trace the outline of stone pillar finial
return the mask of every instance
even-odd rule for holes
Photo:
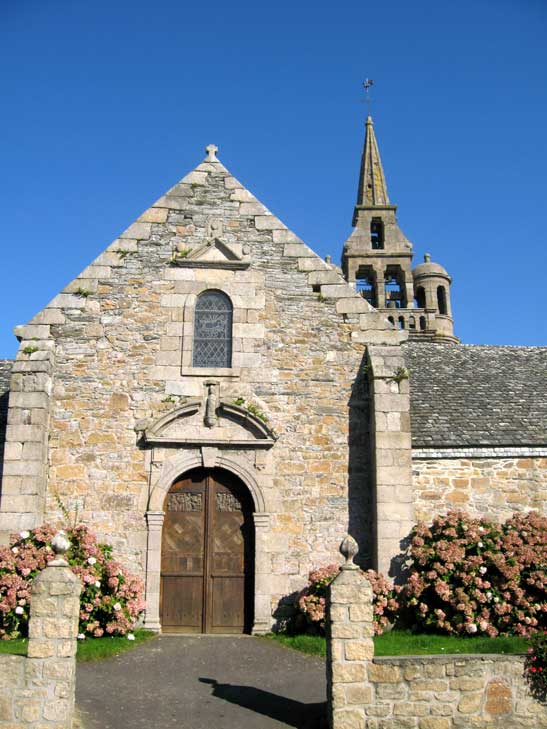
[[[426,253],[424,256],[424,261],[427,263],[429,263],[431,259],[431,257],[429,253]]]
[[[348,534],[342,542],[339,549],[341,553],[345,558],[345,562],[341,569],[358,569],[353,560],[358,551],[358,544],[352,536]]]
[[[216,154],[218,152],[218,148],[215,144],[210,144],[206,146],[205,150],[207,153],[207,157],[205,161],[208,162],[214,162],[218,161]]]
[[[63,530],[59,530],[53,539],[51,545],[56,556],[57,557],[48,564],[51,566],[69,566],[64,556],[71,546],[71,543]]]

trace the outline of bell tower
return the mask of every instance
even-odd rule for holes
[[[412,245],[399,227],[396,216],[397,206],[390,203],[385,177],[374,130],[373,120],[369,114],[366,121],[364,148],[362,156],[357,199],[352,222],[354,229],[343,248],[342,267],[345,278],[375,308],[386,313],[386,318],[397,328],[408,329],[410,334],[438,341],[457,341],[453,334],[453,321],[451,316],[449,287],[451,279],[444,269],[436,264],[430,264],[425,270],[423,264],[412,271]],[[416,300],[415,287],[419,290],[422,300]],[[437,298],[432,295],[433,284],[437,284],[436,292]],[[429,270],[436,266],[435,272]],[[432,276],[437,279],[432,283]]]
[[[411,269],[412,245],[399,228],[396,217],[397,206],[390,203],[382,164],[374,131],[373,119],[369,115],[366,121],[365,143],[362,157],[357,201],[353,217],[354,230],[344,246],[342,265],[345,276],[376,309],[406,309],[413,300],[413,283]]]

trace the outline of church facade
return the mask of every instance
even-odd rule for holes
[[[230,174],[209,145],[206,159],[155,203],[37,315],[15,331],[21,345],[15,361],[0,361],[0,442],[3,446],[0,521],[1,536],[49,521],[61,524],[66,510],[111,543],[125,564],[146,577],[146,626],[155,630],[201,632],[267,632],[282,613],[287,597],[303,586],[310,569],[337,560],[339,540],[349,531],[360,545],[360,563],[396,576],[401,544],[414,523],[456,506],[500,520],[516,510],[547,509],[547,397],[543,372],[547,371],[547,348],[461,346],[454,334],[448,272],[429,259],[412,269],[412,247],[398,226],[395,206],[391,205],[371,118],[367,121],[353,232],[344,247],[341,268],[321,259]]]

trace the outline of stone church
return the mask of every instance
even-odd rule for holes
[[[29,323],[14,330],[21,344],[15,361],[0,361],[0,465],[2,469],[0,520],[1,536],[46,522],[63,523],[63,508],[111,543],[126,565],[146,577],[146,626],[154,630],[197,632],[268,632],[287,596],[304,586],[309,569],[337,560],[339,540],[349,531],[359,543],[361,564],[396,576],[401,545],[414,522],[456,507],[500,520],[517,510],[542,509],[547,495],[547,348],[461,345],[454,332],[448,272],[429,258],[412,268],[412,245],[399,226],[388,192],[371,117],[367,121],[352,233],[343,248],[341,267],[319,257],[230,174],[209,144],[206,159],[154,203]]]

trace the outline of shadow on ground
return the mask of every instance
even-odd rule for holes
[[[216,697],[266,716],[296,729],[319,729],[326,724],[326,702],[322,702],[306,704],[256,687],[218,682],[215,679],[200,677],[198,681],[208,684],[212,687],[212,696]]]

